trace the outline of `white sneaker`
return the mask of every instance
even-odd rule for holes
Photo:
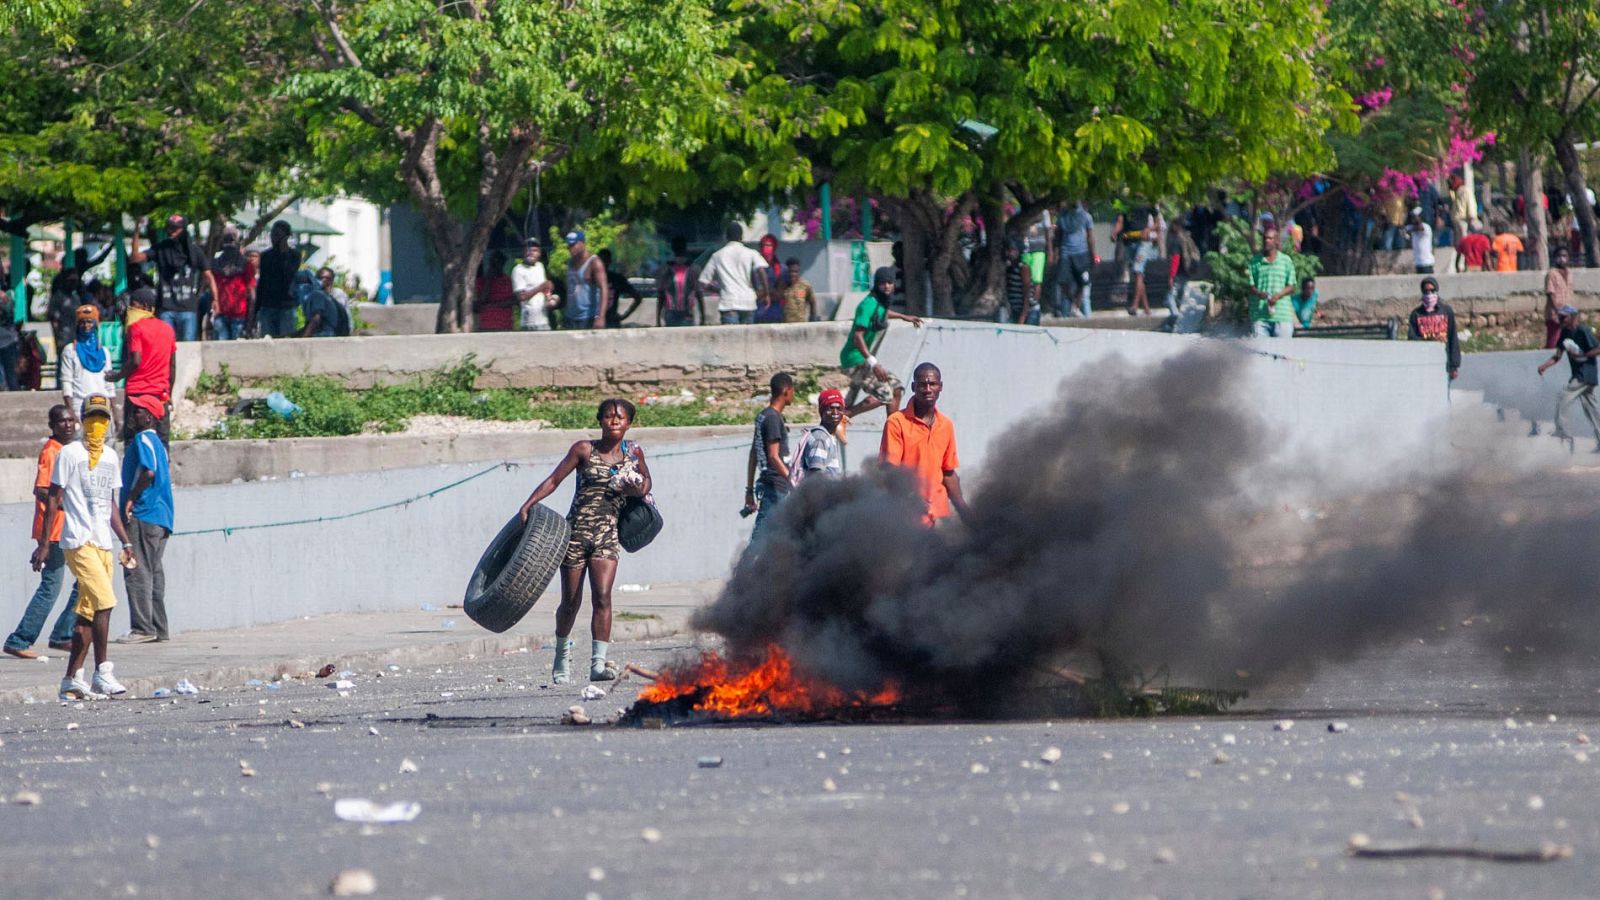
[[[111,696],[125,694],[128,690],[115,677],[113,673],[114,663],[108,660],[98,665],[92,680],[92,691]]]
[[[97,693],[86,683],[81,678],[81,668],[77,677],[68,676],[62,679],[58,696],[61,701],[80,700],[92,700],[105,699],[105,695]]]

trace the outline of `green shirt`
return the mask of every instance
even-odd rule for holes
[[[1287,287],[1296,283],[1296,273],[1293,262],[1287,254],[1281,251],[1270,263],[1263,255],[1258,255],[1251,260],[1249,270],[1251,283],[1254,287],[1270,295],[1275,294]],[[1265,298],[1252,297],[1250,303],[1250,317],[1252,321],[1268,321],[1284,323],[1291,323],[1296,319],[1292,300],[1286,295],[1269,307]]]
[[[843,369],[849,370],[864,363],[867,359],[858,348],[854,340],[854,333],[857,328],[862,329],[865,344],[870,350],[887,327],[888,317],[888,307],[873,293],[869,293],[858,306],[853,319],[852,329],[840,354],[840,364]]]

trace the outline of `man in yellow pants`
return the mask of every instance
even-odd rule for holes
[[[63,700],[100,699],[127,692],[115,677],[107,653],[111,614],[116,604],[113,582],[113,536],[120,544],[123,567],[135,565],[132,549],[118,511],[117,494],[121,476],[117,453],[105,445],[112,418],[110,398],[94,394],[82,402],[82,437],[62,448],[53,466],[45,508],[45,521],[51,521],[59,509],[65,516],[59,540],[67,565],[78,582],[77,620],[73,632],[66,676],[62,680],[59,696]],[[50,532],[44,531],[32,558],[33,569],[39,572],[50,554]],[[83,679],[83,663],[92,643],[96,665],[91,685]]]

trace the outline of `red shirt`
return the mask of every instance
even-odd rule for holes
[[[135,353],[139,354],[139,366],[128,374],[125,385],[126,395],[154,395],[164,402],[169,399],[172,359],[176,347],[175,332],[171,326],[157,318],[151,317],[139,321],[128,328],[125,349],[130,358]]]
[[[477,281],[477,326],[479,331],[508,331],[514,328],[513,310],[518,306],[510,277],[500,273],[488,279],[487,283],[480,277]]]
[[[1471,233],[1461,239],[1459,249],[1466,265],[1481,268],[1485,265],[1486,256],[1491,246],[1490,239],[1482,233]]]
[[[238,275],[216,275],[218,297],[214,311],[216,315],[228,318],[243,318],[247,315],[249,294],[255,284],[256,276],[254,269],[248,266]]]

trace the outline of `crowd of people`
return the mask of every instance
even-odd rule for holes
[[[725,242],[698,265],[685,237],[676,235],[669,240],[670,256],[657,268],[651,293],[656,302],[655,326],[669,327],[807,322],[820,320],[816,291],[804,276],[798,257],[779,258],[777,237],[764,235],[755,249],[744,244],[742,227],[733,223],[724,231]],[[586,231],[574,228],[562,237],[569,255],[563,272],[551,273],[544,262],[544,248],[537,237],[525,240],[520,259],[510,260],[498,250],[489,255],[485,273],[476,280],[475,323],[478,331],[535,331],[619,328],[636,313],[647,298],[618,265],[609,247],[591,253]],[[708,301],[714,302],[714,316],[708,309]]]
[[[350,299],[332,268],[305,269],[308,248],[292,244],[292,226],[281,220],[272,225],[266,250],[243,249],[240,230],[230,224],[222,230],[220,250],[208,255],[181,214],[167,218],[163,236],[144,247],[136,230],[127,247],[126,289],[118,293],[110,282],[92,274],[116,246],[106,242],[93,257],[81,246],[49,283],[45,313],[54,341],[61,384],[96,376],[94,367],[85,368],[65,349],[81,342],[85,323],[91,320],[113,369],[122,357],[129,311],[146,298],[145,306],[172,328],[177,341],[346,336],[354,330]],[[0,295],[0,382],[5,390],[41,390],[47,351],[31,333],[13,326],[16,300],[8,290]]]
[[[53,406],[48,413],[49,436],[39,454],[34,485],[35,511],[31,533],[36,546],[29,560],[41,579],[18,624],[4,642],[4,654],[29,660],[40,656],[33,648],[46,624],[69,571],[75,580],[68,602],[49,633],[48,647],[67,652],[67,664],[58,695],[63,700],[99,699],[126,693],[109,658],[111,615],[117,604],[113,578],[120,563],[129,600],[131,629],[115,643],[134,644],[169,640],[163,557],[175,521],[168,448],[156,425],[159,416],[142,401],[127,405],[121,456],[110,446],[114,414],[112,397],[91,393],[76,410],[64,403]],[[94,675],[85,679],[86,660],[93,651]]]

